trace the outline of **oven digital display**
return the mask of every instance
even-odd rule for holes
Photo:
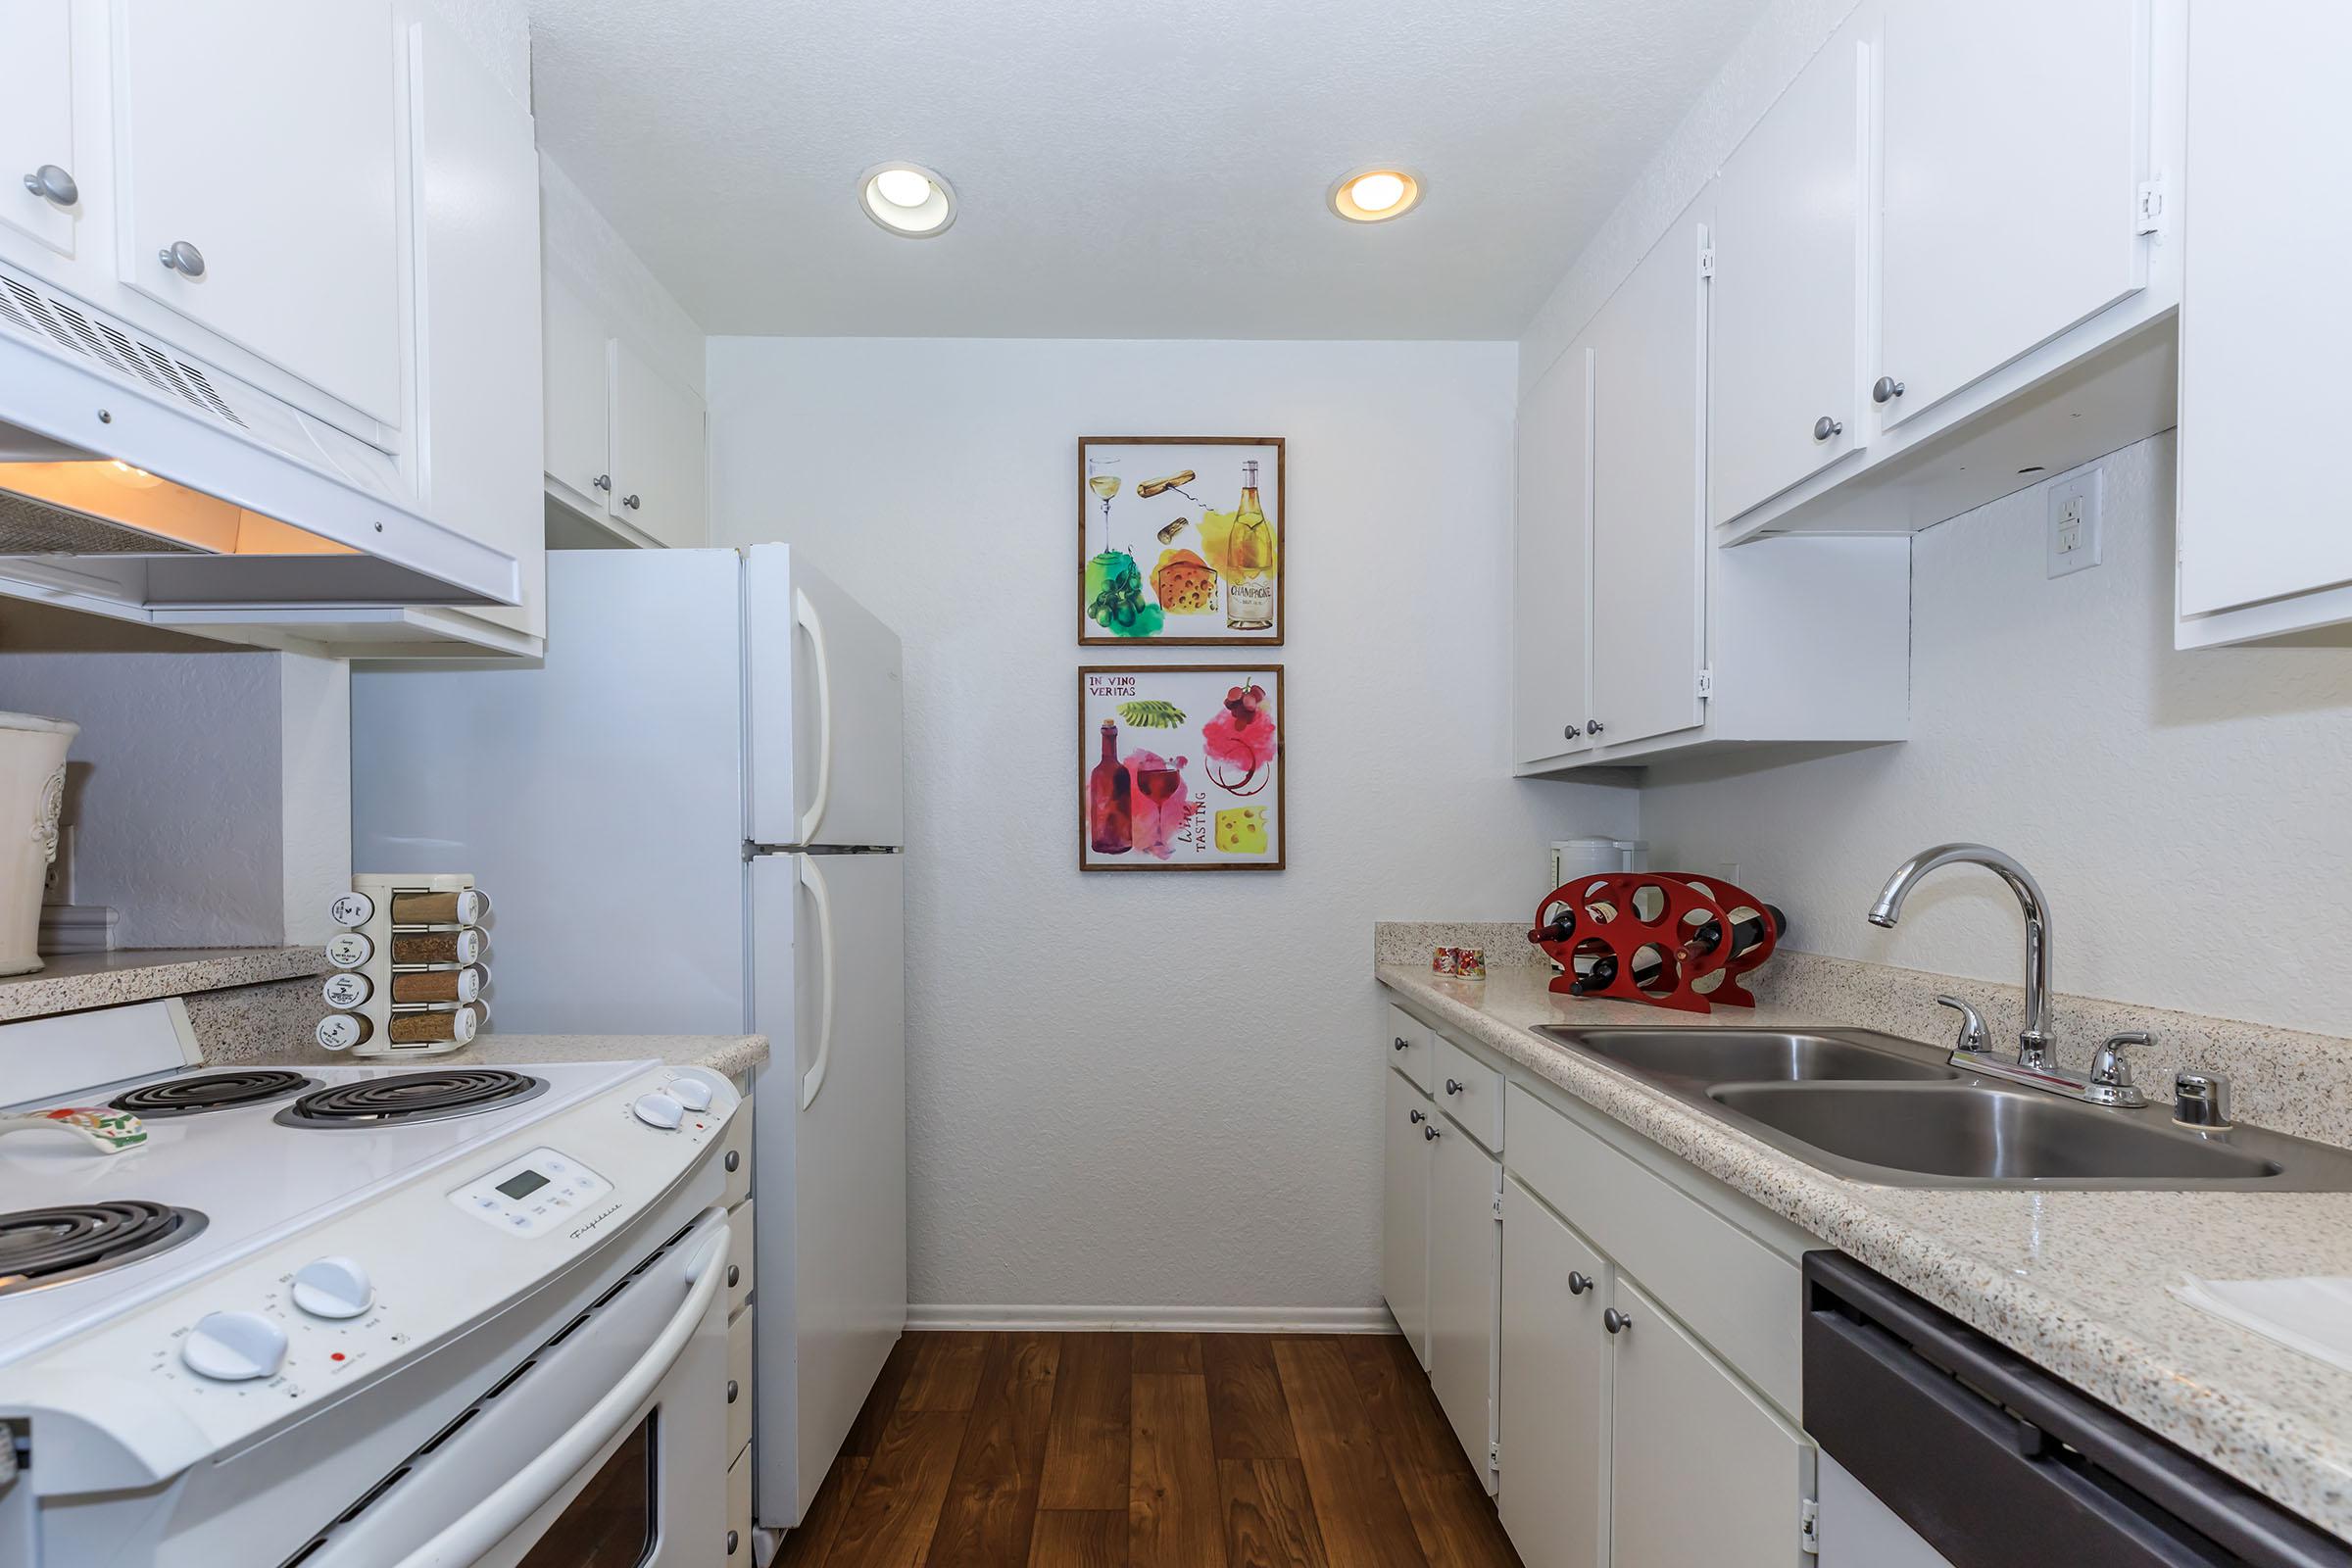
[[[497,1190],[511,1199],[521,1199],[547,1185],[549,1179],[535,1170],[525,1169],[504,1182],[497,1184]]]

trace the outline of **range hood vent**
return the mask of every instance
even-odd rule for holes
[[[114,613],[514,605],[520,594],[515,561],[419,514],[414,484],[397,457],[29,275],[0,263],[0,593],[74,602]]]

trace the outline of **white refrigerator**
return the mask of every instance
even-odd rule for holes
[[[787,1529],[802,1518],[906,1321],[902,724],[900,648],[895,634],[781,544],[741,549],[551,552],[547,655],[538,663],[361,665],[352,674],[353,864],[365,871],[470,871],[490,897],[491,1027],[505,1033],[765,1033],[773,1049],[755,1090],[756,1515],[764,1527]]]

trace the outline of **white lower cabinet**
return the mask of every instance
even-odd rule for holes
[[[1510,1457],[1515,1483],[1501,1486],[1497,1503],[1504,1528],[1526,1563],[1544,1568],[1600,1568],[1609,1561],[1610,1342],[1602,1322],[1609,1297],[1610,1266],[1581,1238],[1514,1180],[1505,1182],[1499,1360],[1510,1381],[1500,1390],[1498,1430],[1502,1452]]]
[[[1473,1466],[1494,1490],[1490,1457],[1493,1445],[1501,1223],[1497,1210],[1502,1167],[1453,1122],[1437,1122],[1429,1218],[1429,1373],[1437,1397]]]
[[[1400,1071],[1389,1072],[1384,1139],[1382,1289],[1393,1315],[1425,1368],[1429,1363],[1429,1235],[1430,1176],[1435,1141],[1427,1135],[1434,1126],[1432,1104]]]
[[[1800,1507],[1810,1486],[1813,1452],[1805,1439],[1761,1400],[1629,1278],[1619,1272],[1611,1286],[1613,1376],[1611,1393],[1609,1516],[1612,1568],[1743,1568],[1747,1565],[1792,1565],[1801,1559]]]

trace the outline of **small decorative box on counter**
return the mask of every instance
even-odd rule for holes
[[[490,903],[468,873],[399,874],[355,874],[352,891],[333,900],[329,913],[341,930],[327,942],[327,956],[337,969],[324,980],[320,995],[332,1012],[318,1023],[315,1037],[321,1048],[367,1056],[437,1054],[465,1048],[488,1025],[486,941],[482,927]]]

